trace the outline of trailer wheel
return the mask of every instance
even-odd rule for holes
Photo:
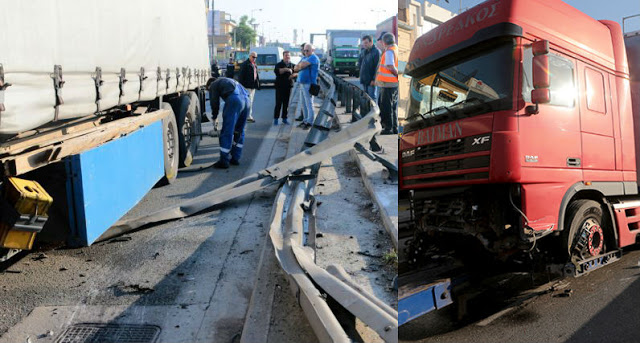
[[[605,226],[603,211],[601,204],[593,200],[580,199],[575,201],[570,204],[567,210],[567,221],[564,232],[564,243],[570,258],[579,261],[603,254],[607,249],[605,234],[608,231]]]
[[[201,140],[202,128],[202,117],[205,114],[202,112],[200,100],[196,92],[190,91],[186,93],[190,100],[189,108],[189,112],[193,112],[195,116],[195,120],[193,125],[191,145],[192,149],[192,156],[195,156],[199,146]]]
[[[159,185],[164,185],[171,184],[177,178],[179,161],[179,151],[178,128],[175,116],[172,107],[167,103],[162,103],[162,109],[169,110],[171,113],[162,120],[163,130],[163,144],[164,166],[165,176],[160,180]]]
[[[191,165],[197,144],[194,144],[195,132],[195,128],[198,124],[195,111],[197,105],[192,102],[187,93],[172,101],[172,106],[175,112],[178,130],[179,160],[179,167],[187,167]]]

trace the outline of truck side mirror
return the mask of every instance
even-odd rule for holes
[[[541,41],[537,41],[532,44],[533,61],[532,66],[533,84],[534,88],[531,92],[531,99],[535,106],[528,106],[525,111],[529,114],[539,114],[538,104],[545,104],[550,102],[550,88],[549,65],[549,41],[545,40]]]

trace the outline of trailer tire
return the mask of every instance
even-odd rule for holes
[[[185,94],[190,98],[190,109],[192,106],[195,116],[195,120],[192,133],[196,135],[192,137],[192,147],[193,145],[192,154],[194,157],[197,152],[198,148],[201,141],[202,127],[202,117],[204,114],[201,108],[201,102],[199,97],[197,93],[193,91],[190,91]]]
[[[195,110],[196,106],[187,94],[183,94],[172,102],[172,106],[174,110],[178,129],[179,161],[179,167],[181,168],[190,166],[193,161],[193,158],[195,154],[195,148],[198,144],[193,144],[194,133],[194,129],[197,124],[197,120]]]
[[[594,200],[582,199],[572,201],[567,210],[567,219],[563,236],[563,243],[570,258],[580,260],[599,255],[606,252],[607,246],[606,242],[607,238],[608,228],[605,222],[606,218],[601,204]]]
[[[167,103],[163,103],[161,108],[170,111],[169,115],[162,119],[163,135],[163,145],[164,167],[164,177],[159,182],[159,186],[171,184],[177,178],[179,162],[179,152],[178,129],[175,115],[171,106]]]

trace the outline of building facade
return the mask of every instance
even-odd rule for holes
[[[226,61],[234,50],[235,42],[234,43],[233,31],[237,25],[229,13],[222,11],[215,10],[207,12],[208,24],[208,32],[211,60],[215,59],[219,62]]]

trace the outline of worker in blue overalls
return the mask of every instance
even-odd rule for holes
[[[209,80],[210,103],[214,122],[217,120],[220,104],[220,98],[224,99],[223,118],[223,124],[219,135],[220,151],[220,159],[214,164],[214,168],[225,169],[229,168],[229,164],[238,166],[241,155],[244,141],[244,129],[251,105],[248,93],[238,82],[229,78],[221,77]]]

